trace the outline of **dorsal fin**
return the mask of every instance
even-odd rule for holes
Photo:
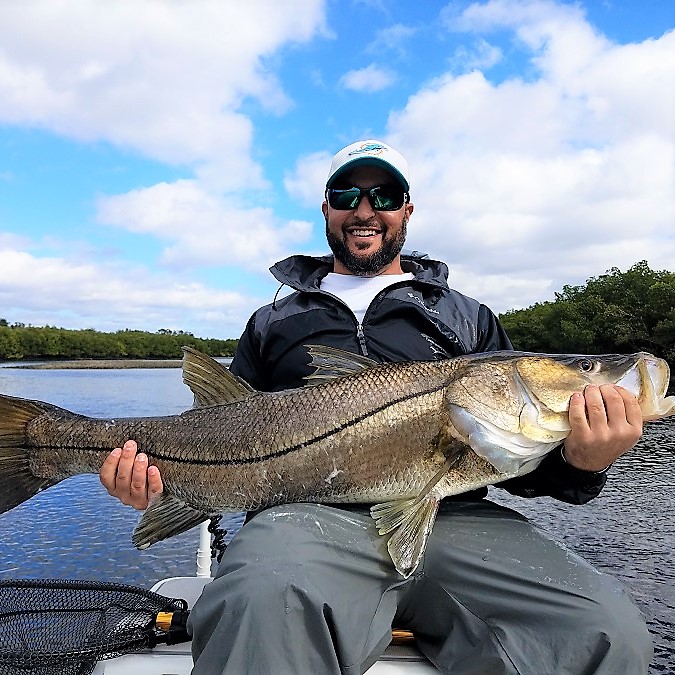
[[[321,345],[304,345],[312,359],[309,365],[315,368],[315,372],[305,377],[307,381],[320,380],[329,380],[355,373],[380,364],[375,361],[366,357],[335,348]]]
[[[249,384],[229,371],[226,367],[214,359],[190,347],[185,346],[181,348],[184,352],[183,361],[183,381],[193,392],[196,406],[204,406],[234,402],[246,398],[256,392]]]

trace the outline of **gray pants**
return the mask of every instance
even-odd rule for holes
[[[654,649],[643,618],[616,580],[598,572],[568,549],[550,539],[518,513],[486,501],[449,503],[439,514],[422,563],[412,576],[404,580],[394,569],[367,510],[344,510],[321,505],[295,504],[271,508],[257,515],[238,533],[226,551],[215,580],[208,585],[189,617],[193,638],[194,675],[321,675],[335,673],[362,673],[375,662],[390,641],[392,624],[414,631],[420,649],[441,672],[457,675],[514,674],[526,675],[645,674]]]

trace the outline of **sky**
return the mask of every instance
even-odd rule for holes
[[[413,211],[405,249],[422,251],[448,264],[450,286],[483,302],[498,313],[552,300],[561,288],[646,259],[652,269],[675,271],[675,0],[489,0],[484,2],[380,0],[123,0],[0,0],[0,316],[10,323],[106,331],[129,329],[186,331],[200,337],[238,338],[251,312],[272,300],[279,286],[267,269],[291,253],[326,254],[325,227],[320,208],[331,155],[355,140],[376,139],[390,143],[409,160]]]

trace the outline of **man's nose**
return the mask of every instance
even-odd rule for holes
[[[375,212],[371,205],[367,195],[365,193],[360,199],[354,211],[356,215],[360,218],[364,220],[371,218]]]

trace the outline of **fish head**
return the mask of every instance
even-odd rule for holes
[[[621,386],[635,396],[639,403],[644,420],[649,420],[675,413],[675,397],[665,397],[670,379],[670,370],[666,361],[644,352],[625,355],[618,354],[598,355],[530,355],[517,360],[515,366],[524,394],[526,415],[529,419],[536,408],[536,421],[546,429],[554,418],[567,419],[570,398],[574,392],[581,392],[590,384],[599,385],[608,384]]]
[[[613,384],[622,386],[637,398],[646,421],[675,413],[675,397],[665,397],[669,381],[669,368],[665,361],[646,353],[623,355],[554,355],[517,352],[495,352],[467,357],[456,380],[447,389],[446,402],[453,428],[451,433],[465,442],[477,453],[501,472],[510,475],[520,475],[535,468],[546,453],[560,443],[569,433],[569,402],[573,393],[582,391],[589,385]]]

